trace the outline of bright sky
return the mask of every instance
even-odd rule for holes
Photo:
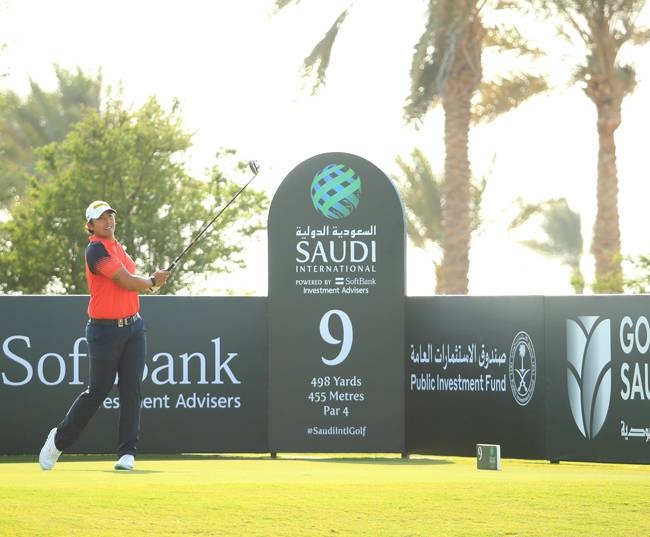
[[[414,146],[423,149],[437,168],[442,169],[444,151],[440,114],[432,114],[420,131],[402,126],[402,107],[409,88],[409,71],[412,47],[422,30],[424,1],[408,0],[399,3],[358,0],[341,32],[332,57],[327,88],[312,98],[297,75],[302,61],[347,2],[307,0],[272,17],[273,0],[183,0],[0,0],[0,42],[8,45],[0,55],[0,71],[10,75],[0,80],[0,87],[26,93],[29,76],[46,89],[54,89],[53,63],[95,74],[101,67],[105,85],[122,86],[126,100],[136,107],[153,94],[166,107],[174,97],[180,98],[186,130],[195,132],[191,166],[198,174],[213,164],[212,156],[219,147],[237,148],[242,159],[260,159],[264,172],[253,184],[272,193],[292,168],[313,155],[331,151],[353,152],[373,162],[390,175],[396,171],[395,155],[407,155]],[[475,129],[471,135],[471,161],[476,176],[490,173],[483,230],[473,241],[470,275],[471,294],[571,294],[568,269],[528,251],[505,231],[517,196],[532,201],[564,196],[582,216],[585,241],[588,250],[595,213],[596,154],[595,109],[578,88],[535,99],[492,124]],[[632,57],[638,72],[639,88],[624,104],[623,124],[617,132],[621,229],[624,254],[650,253],[646,149],[648,110],[650,99],[650,54],[638,51]],[[240,294],[267,294],[265,235],[249,248],[249,268],[205,285],[206,292],[228,288]],[[425,253],[410,247],[407,255],[408,295],[433,294],[432,266]],[[593,257],[586,255],[583,269],[588,279],[593,276]]]

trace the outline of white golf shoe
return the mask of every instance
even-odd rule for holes
[[[134,469],[135,460],[134,462],[134,455],[126,454],[121,456],[114,466],[115,470],[125,470],[129,471]]]
[[[55,443],[55,437],[57,430],[56,426],[50,431],[46,440],[39,454],[39,464],[43,470],[51,470],[54,466],[63,451],[57,449]]]

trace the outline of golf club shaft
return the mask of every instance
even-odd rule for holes
[[[253,172],[253,176],[235,195],[215,216],[208,224],[204,226],[196,236],[174,260],[167,269],[167,270],[171,272],[182,258],[194,247],[201,237],[208,229],[219,217],[237,198],[255,178],[259,170],[259,165],[254,161],[250,161],[249,166]]]

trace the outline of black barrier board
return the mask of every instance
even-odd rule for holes
[[[298,165],[283,181],[274,197],[269,214],[269,376],[270,451],[329,451],[403,452],[404,444],[403,344],[404,340],[405,244],[403,209],[395,188],[386,175],[371,163],[357,156],[344,153],[329,153],[313,157]]]
[[[526,458],[543,458],[545,453],[544,340],[543,297],[489,297],[441,296],[437,297],[410,297],[407,302],[406,369],[407,451],[417,453],[472,456],[477,444],[500,444],[505,457]]]
[[[61,297],[15,296],[2,296],[0,300],[0,397],[0,454],[38,453],[50,429],[60,421],[76,396],[85,389],[87,380],[87,348],[84,331],[88,298],[79,296]],[[109,415],[98,413],[97,423],[93,424],[98,432],[117,430]],[[115,434],[107,445],[114,446],[117,442]]]
[[[143,384],[143,406],[140,451],[160,453],[175,452],[267,452],[267,383],[266,298],[142,296],[142,314],[147,325],[148,347]],[[4,410],[0,415],[0,453],[37,453],[50,429],[60,421],[78,394],[86,388],[88,376],[87,347],[84,335],[88,297],[0,297],[0,407]],[[114,451],[117,442],[118,394],[114,387],[78,441],[69,451],[77,453],[105,453]]]
[[[650,296],[601,296],[597,297],[547,297],[547,313],[548,391],[549,411],[548,428],[549,458],[559,460],[650,463]]]

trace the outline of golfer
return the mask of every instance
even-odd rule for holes
[[[90,376],[88,388],[78,396],[61,422],[50,431],[39,455],[39,462],[42,470],[51,470],[62,452],[75,442],[113,386],[117,373],[120,404],[117,462],[114,467],[118,470],[132,470],[139,440],[141,397],[141,383],[146,351],[146,338],[144,322],[139,313],[139,292],[164,285],[170,275],[170,271],[158,270],[150,277],[137,276],[134,262],[115,237],[116,212],[106,201],[95,201],[86,208],[86,228],[90,235],[85,254],[86,276],[90,294],[88,309],[89,320],[86,326]]]

